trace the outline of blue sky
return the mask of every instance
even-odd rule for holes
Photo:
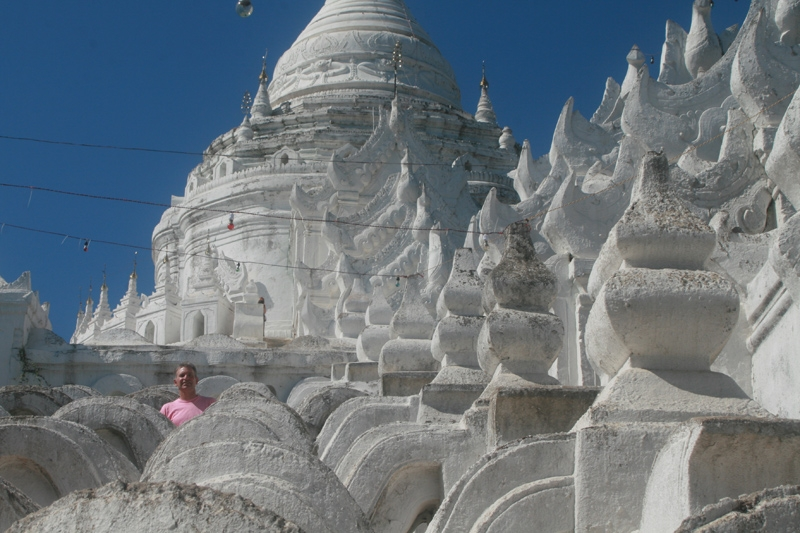
[[[322,5],[324,0],[254,0],[253,16],[243,20],[234,13],[235,0],[192,0],[112,2],[67,0],[45,0],[35,3],[0,1],[0,136],[24,137],[81,143],[202,152],[213,139],[241,122],[240,102],[245,89],[255,94],[264,49],[269,47],[268,69],[271,76],[275,63]],[[536,154],[547,153],[558,114],[567,98],[574,95],[578,109],[588,118],[600,102],[607,76],[621,81],[626,70],[625,56],[634,43],[658,62],[666,20],[671,18],[689,30],[692,0],[581,0],[565,1],[509,0],[491,3],[477,0],[405,0],[409,8],[453,66],[461,88],[463,108],[473,113],[477,104],[482,60],[486,62],[491,95],[500,124],[511,126],[518,141],[528,138]],[[94,241],[109,241],[146,247],[163,208],[0,187],[0,271],[0,276],[11,282],[28,269],[42,300],[50,302],[54,332],[68,339],[73,331],[80,296],[84,301],[91,281],[96,301],[106,268],[112,309],[125,292],[135,250]],[[0,139],[0,183],[41,187],[169,204],[171,195],[181,195],[188,172],[201,161],[199,156],[94,149]],[[716,0],[712,16],[716,31],[744,20],[749,1]],[[138,253],[140,292],[152,292],[152,262],[147,251]],[[69,238],[15,229],[11,225],[67,234]],[[83,253],[83,238],[94,240]]]

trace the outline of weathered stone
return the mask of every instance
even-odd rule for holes
[[[31,385],[19,385],[17,386],[7,386],[0,388],[0,407],[4,408],[11,416],[19,416],[32,415],[39,416],[50,416],[63,406],[71,402],[72,398],[59,390]]]
[[[86,397],[100,395],[100,392],[95,390],[88,386],[69,384],[54,388],[65,394],[74,400]]]
[[[8,531],[14,533],[49,531],[61,531],[65,533],[76,533],[88,531],[115,531],[121,533],[131,533],[143,531],[172,531],[189,533],[198,531],[237,532],[302,533],[301,529],[296,525],[240,496],[225,493],[209,488],[171,482],[159,483],[131,483],[115,482],[97,489],[76,492],[53,505],[14,524]]]
[[[316,437],[330,415],[334,411],[344,402],[353,398],[367,395],[363,391],[350,387],[333,385],[320,390],[313,394],[306,397],[297,410],[298,415],[302,418],[312,437]]]
[[[138,479],[140,473],[130,461],[100,438],[94,431],[77,423],[46,417],[0,417],[0,477],[12,484],[38,505],[45,506],[75,490],[97,487],[114,480],[132,481]]]
[[[775,488],[771,488],[734,499],[725,498],[718,503],[704,507],[700,512],[684,520],[675,533],[736,533],[762,531],[796,531],[800,525],[800,486],[784,486]]]
[[[158,410],[166,403],[173,401],[179,397],[175,386],[153,386],[128,394],[127,397]]]
[[[792,483],[800,477],[800,468],[795,459],[800,449],[800,421],[782,421],[739,418],[695,418],[673,434],[656,459],[646,491],[641,526],[641,531],[675,531],[685,517],[694,515],[708,505],[712,505],[724,498],[749,493],[754,490]],[[776,524],[763,524],[764,530],[779,531],[784,529]],[[800,524],[800,517],[795,517],[791,522]]]
[[[197,386],[197,393],[201,395],[217,398],[226,390],[234,385],[240,383],[238,380],[229,376],[220,375],[216,376],[211,376],[201,379]]]
[[[27,496],[5,480],[0,478],[0,530],[5,531],[16,521],[31,513],[38,511],[41,508]]]
[[[53,414],[53,418],[76,422],[92,429],[109,444],[129,459],[141,471],[155,449],[174,428],[173,424],[163,415],[151,407],[130,398],[120,397],[102,397],[96,396],[76,400],[63,407]]]
[[[314,504],[331,526],[332,531],[368,531],[362,512],[334,474],[316,457],[293,446],[288,446],[275,442],[251,441],[244,442],[218,441],[185,450],[172,455],[169,462],[161,463],[158,468],[151,469],[149,464],[141,480],[152,482],[171,480],[180,482],[203,484],[224,476],[248,474],[261,474],[271,476],[287,483],[293,488],[288,494]],[[289,520],[306,507],[302,504],[282,506],[278,511]],[[273,501],[267,507],[281,502]]]

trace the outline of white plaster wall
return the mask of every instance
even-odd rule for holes
[[[800,344],[797,340],[800,332],[800,309],[793,303],[769,335],[759,346],[753,356],[752,365],[752,386],[754,399],[770,412],[779,416],[787,418],[800,419],[800,396],[797,385],[800,381]]]

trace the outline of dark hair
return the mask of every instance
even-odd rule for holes
[[[178,371],[182,368],[190,368],[194,373],[195,377],[198,377],[198,374],[197,369],[195,365],[189,362],[180,362],[182,363],[178,364],[175,370],[174,374],[177,375]]]

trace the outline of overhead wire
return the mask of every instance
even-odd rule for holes
[[[60,194],[104,200],[126,202],[150,206],[182,208],[192,210],[251,215],[292,220],[296,220],[294,217],[244,211],[234,211],[210,208],[183,206],[173,206],[163,203],[64,191],[49,188],[0,183],[2,187],[36,190]],[[756,118],[794,95],[796,90],[790,92],[757,113],[742,120],[700,144],[694,145],[669,161],[670,167],[678,162],[683,156],[719,139],[729,132],[752,122]],[[1,229],[8,227],[21,230],[64,237],[62,243],[70,237],[83,241],[157,252],[169,251],[165,248],[160,249],[105,240],[80,238],[63,233],[27,227],[4,222]],[[232,261],[247,264],[293,269],[366,276],[366,275],[389,278],[406,278],[423,275],[420,273],[410,275],[356,273],[327,268],[277,264],[254,261],[238,261],[231,258],[226,258]],[[551,213],[583,202],[633,181],[638,177],[638,173],[629,178],[612,184],[602,190],[586,194],[571,202],[554,207],[549,207],[523,219],[527,223]],[[357,226],[404,230],[424,229],[429,230],[431,228],[417,228],[401,226],[385,226],[343,221],[327,221],[323,219],[305,219],[304,220],[338,223]],[[475,232],[474,230],[457,228],[440,228],[437,232],[479,233],[481,235],[500,234],[503,232]],[[180,252],[187,257],[197,257],[205,254]],[[427,272],[442,266],[438,265],[422,272]],[[610,169],[612,165],[608,165],[599,171]]]

